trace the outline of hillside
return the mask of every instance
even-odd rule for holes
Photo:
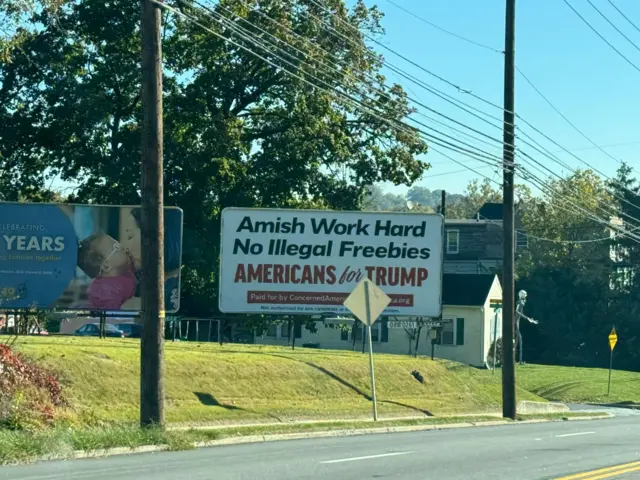
[[[166,346],[167,417],[169,422],[192,423],[223,423],[273,421],[297,419],[331,419],[368,417],[370,411],[368,357],[359,353],[255,346],[226,345],[168,342]],[[56,337],[23,337],[14,346],[24,354],[58,373],[75,418],[83,424],[105,421],[135,421],[138,417],[139,373],[139,343],[133,340]],[[500,408],[500,375],[451,362],[380,354],[375,356],[377,389],[381,417],[497,412]],[[537,396],[520,389],[519,399],[540,400]],[[410,373],[419,370],[424,383],[420,383]]]
[[[524,365],[517,368],[519,386],[550,401],[577,403],[635,404],[640,403],[640,373],[614,370],[612,376],[611,393],[607,397],[608,369],[548,366],[544,365]]]

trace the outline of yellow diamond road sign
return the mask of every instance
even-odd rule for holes
[[[365,278],[358,284],[344,302],[344,304],[358,319],[368,326],[373,324],[383,312],[391,300],[383,291],[367,278]],[[368,319],[366,308],[368,295],[369,313]]]
[[[613,327],[608,337],[610,346],[610,349],[613,350],[617,342],[618,338],[617,334],[615,330],[615,327]]]

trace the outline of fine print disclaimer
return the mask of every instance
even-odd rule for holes
[[[439,322],[433,321],[426,322],[410,321],[388,321],[388,328],[397,329],[416,329],[420,327],[427,328],[437,328],[443,325]]]

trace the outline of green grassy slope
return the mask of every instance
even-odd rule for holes
[[[517,373],[519,386],[548,400],[577,403],[640,403],[640,373],[613,370],[612,375],[611,394],[607,396],[608,369],[567,367],[539,365],[524,365],[518,366]]]
[[[255,346],[184,343],[166,343],[167,420],[171,422],[204,423],[255,422],[300,419],[333,419],[366,417],[370,415],[368,357],[359,353]],[[139,373],[139,342],[131,340],[60,337],[24,337],[14,345],[19,351],[58,372],[73,409],[72,416],[81,423],[108,421],[135,421],[138,417]],[[379,412],[382,417],[455,414],[497,412],[500,408],[500,375],[451,362],[380,354],[375,357]],[[540,400],[536,395],[519,389],[519,399]],[[410,373],[417,369],[424,378],[424,384],[417,381]]]

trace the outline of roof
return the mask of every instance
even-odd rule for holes
[[[491,221],[480,219],[481,220],[473,219],[445,219],[445,226],[450,225],[480,225],[495,224],[495,221]]]
[[[496,276],[495,274],[443,274],[443,305],[470,306],[480,306],[484,305],[489,294],[492,285]]]
[[[478,216],[482,219],[493,220],[503,220],[504,216],[504,211],[502,203],[491,203],[487,202],[478,211],[476,217]]]

